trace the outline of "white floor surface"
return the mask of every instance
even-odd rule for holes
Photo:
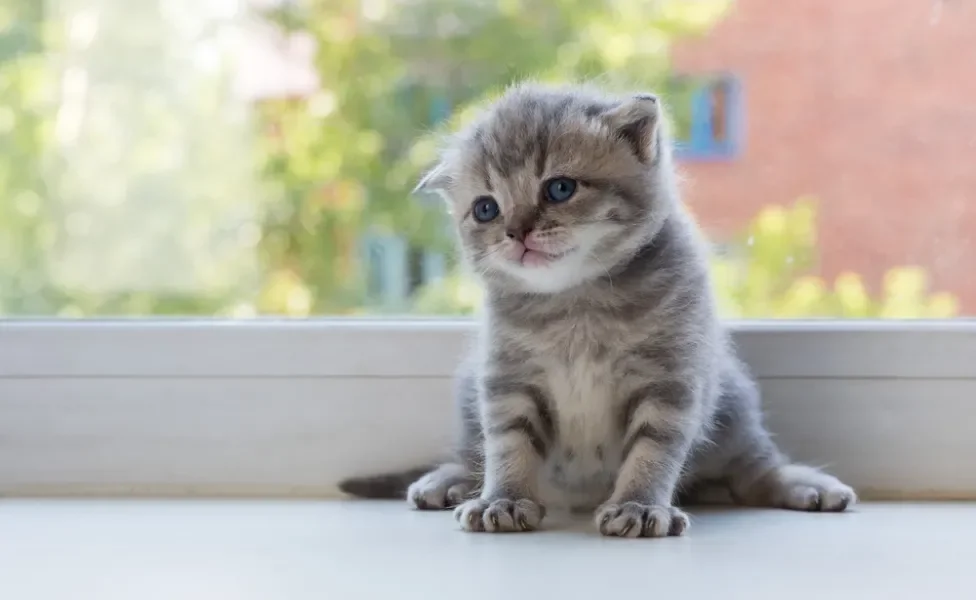
[[[398,600],[639,599],[826,599],[976,598],[976,504],[865,504],[848,514],[810,514],[768,510],[692,510],[692,529],[685,538],[625,540],[600,538],[589,521],[547,520],[547,531],[509,535],[469,534],[459,530],[450,513],[416,513],[395,502],[138,500],[132,501],[20,500],[0,500],[0,600],[329,600],[384,599]]]

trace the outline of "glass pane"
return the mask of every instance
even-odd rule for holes
[[[433,163],[440,134],[455,127],[506,85],[524,78],[558,81],[590,80],[611,90],[656,90],[669,108],[685,199],[716,249],[712,265],[723,312],[731,317],[952,317],[976,314],[976,103],[976,62],[971,57],[976,3],[935,0],[831,2],[819,0],[553,0],[0,0],[0,316],[458,315],[477,310],[480,291],[455,257],[450,222],[439,199],[410,194],[419,175]]]

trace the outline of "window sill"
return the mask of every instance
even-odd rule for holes
[[[218,321],[133,320],[129,321],[7,321],[0,330],[0,495],[76,495],[331,496],[342,477],[426,463],[449,446],[453,416],[450,378],[475,326],[468,320],[341,320],[222,322]],[[736,342],[762,384],[769,424],[783,447],[797,459],[827,466],[868,498],[976,499],[976,472],[968,458],[976,455],[976,321],[944,322],[748,322],[734,325]]]
[[[5,566],[0,597],[41,599],[72,598],[110,600],[183,597],[192,589],[201,597],[288,600],[304,598],[430,598],[432,580],[440,590],[461,590],[469,600],[505,598],[597,598],[612,589],[617,597],[741,598],[764,599],[962,597],[971,584],[971,532],[976,530],[976,504],[866,504],[847,514],[814,514],[769,510],[692,510],[693,526],[686,537],[657,540],[601,539],[586,519],[568,523],[552,515],[544,532],[508,535],[466,534],[459,531],[450,513],[411,512],[400,502],[105,502],[8,501],[0,505],[0,561]]]

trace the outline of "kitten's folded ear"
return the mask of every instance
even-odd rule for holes
[[[633,96],[605,114],[605,118],[617,134],[630,145],[640,161],[650,164],[657,160],[660,142],[659,129],[661,115],[660,102],[656,95],[646,93],[641,93]]]
[[[451,177],[444,162],[440,162],[422,176],[412,191],[415,194],[421,192],[442,192],[451,184]]]

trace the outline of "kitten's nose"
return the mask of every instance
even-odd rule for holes
[[[532,230],[531,226],[518,226],[512,225],[506,231],[507,238],[516,240],[520,242],[524,242],[526,237],[530,234]]]

